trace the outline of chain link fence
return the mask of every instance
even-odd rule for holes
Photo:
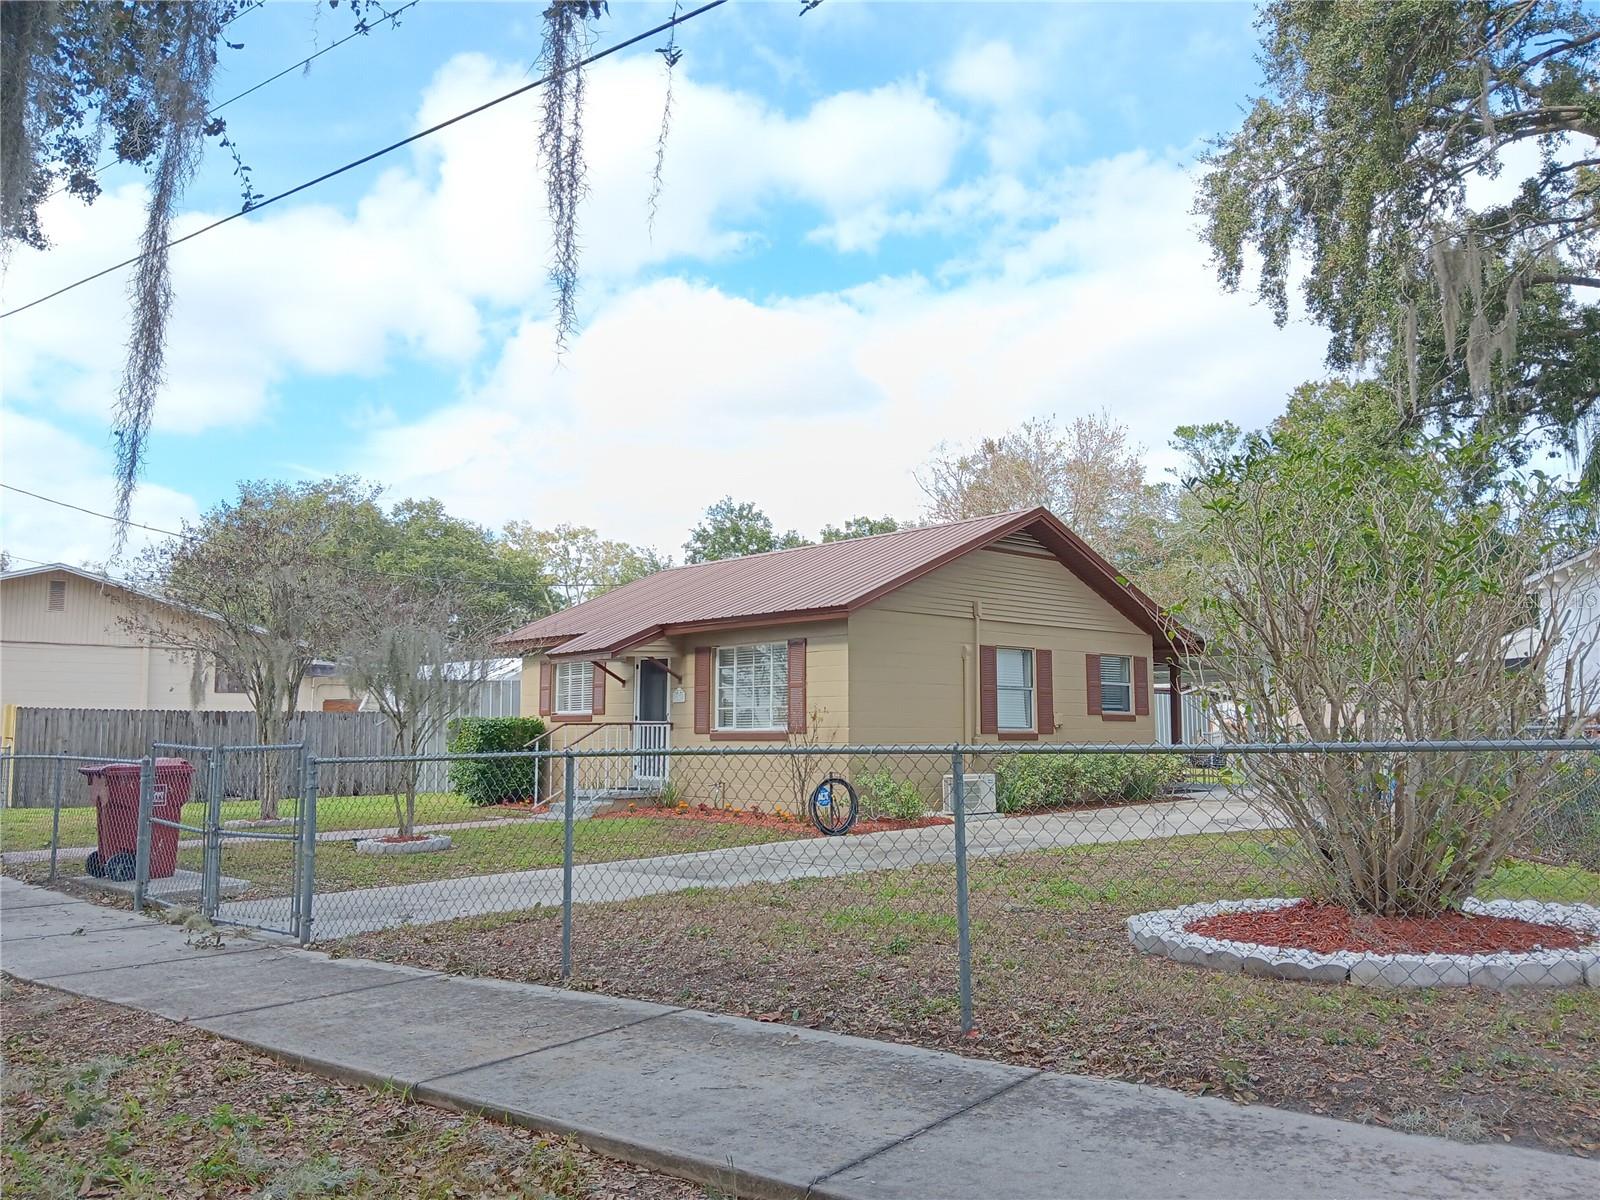
[[[606,986],[606,980],[691,1004],[742,987],[773,998],[774,1013],[856,1003],[866,994],[884,1007],[884,1025],[936,1021],[971,1028],[984,1008],[1037,1013],[1044,1026],[1067,1018],[1061,979],[1101,978],[1106,988],[1148,956],[1232,972],[1389,985],[1600,984],[1600,753],[1590,742],[1546,741],[1318,745],[1150,746],[740,746],[316,760],[301,747],[154,747],[136,794],[148,836],[136,855],[139,901],[192,903],[212,919],[324,942],[377,934],[440,943],[508,921],[532,922],[538,936],[518,940],[516,964],[470,957],[449,966]],[[44,880],[83,870],[100,848],[89,791],[103,760],[23,755],[4,761],[6,870]],[[347,794],[319,789],[322,778],[342,780]]]

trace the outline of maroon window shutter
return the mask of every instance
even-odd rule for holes
[[[538,706],[539,715],[551,715],[553,708],[554,664],[543,660],[539,665]]]
[[[787,730],[792,733],[804,733],[807,728],[807,709],[806,638],[788,640],[788,663]]]
[[[605,702],[608,676],[599,663],[594,663],[593,668],[591,714],[596,715],[604,715],[606,708]]]
[[[1100,656],[1096,654],[1086,655],[1086,679],[1087,711],[1089,715],[1102,715],[1101,688],[1101,665]]]
[[[1055,731],[1053,685],[1053,652],[1049,649],[1040,648],[1034,651],[1035,669],[1035,689],[1036,731],[1043,736],[1053,735]]]
[[[713,665],[713,651],[711,647],[700,647],[695,650],[694,667],[694,733],[707,734],[711,731],[711,689]]]
[[[980,733],[998,734],[997,675],[996,647],[989,645],[979,645],[979,682],[980,698],[979,703]]]
[[[1148,716],[1150,712],[1150,694],[1149,661],[1148,657],[1136,656],[1133,660],[1133,667],[1135,703],[1136,716]]]

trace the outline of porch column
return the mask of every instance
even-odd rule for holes
[[[1176,660],[1168,663],[1169,673],[1169,713],[1172,745],[1180,745],[1184,743],[1183,720],[1183,703],[1181,691],[1181,672]]]

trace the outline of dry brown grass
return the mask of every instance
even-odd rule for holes
[[[1496,1138],[1583,1154],[1600,1152],[1600,996],[1592,991],[1493,993],[1476,990],[1380,991],[1225,975],[1138,955],[1130,947],[1122,922],[1132,912],[1205,897],[1285,894],[1280,849],[1251,839],[1211,837],[1041,853],[973,864],[972,888],[977,1036],[959,1033],[950,867],[929,867],[720,891],[707,890],[578,908],[575,919],[576,987],[940,1048],[971,1055],[1232,1097],[1466,1139]],[[337,952],[403,961],[435,969],[559,983],[559,919],[546,913],[477,919],[355,937],[337,945]],[[1600,882],[1584,872],[1533,873],[1516,866],[1503,873],[1505,890],[1574,900]]]

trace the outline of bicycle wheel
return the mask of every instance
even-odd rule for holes
[[[816,828],[825,835],[836,836],[846,834],[857,820],[859,806],[858,796],[852,785],[843,778],[831,776],[822,781],[812,792],[808,807],[810,819]]]

